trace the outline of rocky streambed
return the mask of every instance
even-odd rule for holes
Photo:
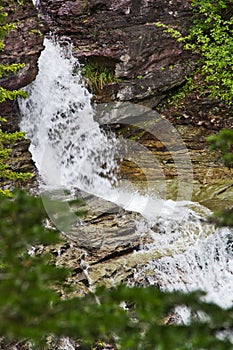
[[[149,261],[183,252],[193,239],[193,232],[200,230],[196,218],[189,213],[187,218],[171,224],[166,230],[166,225],[158,218],[152,222],[136,211],[128,211],[108,201],[78,191],[75,196],[84,198],[82,206],[64,195],[65,207],[56,211],[51,212],[47,197],[45,201],[45,206],[55,224],[59,223],[58,215],[63,221],[66,214],[71,220],[63,233],[64,243],[52,248],[52,252],[56,258],[56,264],[72,267],[73,273],[68,282],[73,288],[74,295],[82,295],[98,285],[104,284],[110,287],[119,283],[134,284],[148,284],[147,275],[142,273],[135,273],[145,267]],[[184,143],[191,160],[191,164],[182,164],[190,173],[182,179],[182,185],[186,186],[191,193],[190,200],[192,204],[190,208],[197,214],[202,222],[202,231],[207,235],[214,232],[215,228],[213,224],[208,223],[209,210],[222,210],[233,206],[233,193],[232,170],[224,166],[218,152],[209,152],[205,137],[212,132],[201,126],[177,125],[176,129]],[[121,163],[120,172],[121,181],[129,182],[135,191],[145,194],[149,189],[151,194],[162,194],[167,201],[177,199],[177,192],[181,181],[174,161],[175,157],[173,152],[165,150],[161,142],[148,134],[145,129],[126,126],[115,125],[111,128],[118,134],[143,145],[143,167],[139,167],[134,161],[126,159]],[[81,209],[87,210],[87,216],[74,224],[71,214]],[[170,241],[169,245],[164,248],[162,243],[168,235],[178,230],[179,232],[178,244],[174,244],[174,236]],[[148,160],[146,158],[145,148],[150,150]],[[161,240],[161,247],[153,244],[155,239],[157,243]],[[176,154],[183,153],[178,149],[173,149]],[[177,209],[177,214],[184,209],[182,207]],[[151,154],[155,160],[151,164]],[[161,167],[158,172],[158,162]],[[192,230],[191,235],[187,230]],[[190,220],[190,226],[186,223]]]

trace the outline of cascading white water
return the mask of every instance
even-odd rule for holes
[[[94,121],[91,100],[91,95],[83,85],[79,72],[79,65],[72,55],[69,45],[63,48],[49,40],[45,40],[45,48],[39,60],[39,73],[35,81],[27,89],[29,99],[19,101],[22,117],[21,128],[31,140],[30,150],[46,188],[78,188],[116,203],[126,209],[141,212],[146,220],[138,223],[138,228],[141,232],[150,229],[154,243],[148,246],[147,249],[158,249],[161,253],[170,250],[172,255],[150,263],[142,272],[146,274],[148,270],[155,270],[154,278],[150,277],[152,284],[158,283],[164,289],[178,289],[185,290],[202,289],[208,293],[208,298],[224,307],[232,305],[233,285],[233,275],[232,246],[229,239],[230,229],[221,229],[215,230],[213,225],[203,224],[202,218],[207,216],[210,212],[197,204],[186,202],[175,202],[144,195],[112,187],[118,181],[113,171],[117,168],[114,156],[118,147],[118,142],[114,137],[110,137],[100,130],[98,123]],[[197,214],[201,210],[203,215]]]
[[[113,136],[109,137],[99,128],[99,124],[94,119],[94,111],[91,102],[92,96],[82,83],[79,68],[79,64],[72,54],[72,47],[68,44],[62,47],[55,42],[45,39],[45,49],[42,53],[39,60],[39,72],[35,81],[27,87],[28,99],[19,101],[22,118],[21,127],[31,141],[30,150],[43,181],[44,187],[52,189],[60,188],[71,189],[77,188],[83,191],[93,194],[110,201],[128,210],[140,212],[148,218],[153,219],[155,215],[172,216],[178,220],[184,216],[187,210],[186,203],[179,205],[173,201],[166,201],[155,196],[144,196],[137,192],[130,191],[125,188],[115,188],[111,185],[117,182],[115,154],[119,147],[118,141]]]
[[[45,49],[42,53],[39,62],[39,73],[36,79],[27,89],[29,99],[19,101],[22,117],[21,128],[31,140],[30,150],[45,185],[51,188],[59,188],[63,187],[67,189],[78,188],[99,195],[107,192],[115,180],[113,171],[116,166],[114,159],[116,140],[108,138],[104,132],[100,130],[98,123],[93,120],[93,109],[91,103],[91,95],[81,82],[78,63],[72,55],[70,44],[62,48],[57,44],[45,39]]]
[[[206,237],[204,231],[202,236],[197,237],[196,241],[191,245],[187,245],[185,251],[183,252],[151,261],[142,271],[145,275],[149,275],[148,279],[152,285],[159,285],[161,289],[170,291],[177,290],[185,292],[190,292],[196,290],[201,290],[206,292],[205,300],[213,302],[224,308],[232,307],[233,301],[233,241],[232,230],[225,228],[219,228],[213,233]],[[151,249],[159,245],[158,236],[151,246]],[[147,273],[154,270],[154,275]]]

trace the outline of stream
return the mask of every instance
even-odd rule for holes
[[[40,182],[40,191],[44,205],[51,220],[58,229],[74,240],[84,239],[92,247],[104,249],[109,245],[112,251],[125,240],[132,241],[134,235],[150,237],[132,255],[137,264],[131,284],[140,279],[147,279],[151,285],[156,285],[165,290],[174,290],[191,291],[199,289],[206,292],[205,300],[214,302],[224,308],[233,307],[233,260],[232,256],[233,244],[232,231],[228,228],[217,228],[207,220],[211,210],[197,202],[192,202],[193,184],[193,169],[188,150],[174,127],[155,112],[144,107],[126,103],[113,103],[97,106],[92,101],[92,96],[86,88],[81,76],[81,66],[73,56],[71,43],[65,41],[62,46],[46,38],[45,47],[39,60],[39,72],[35,81],[26,90],[30,98],[19,101],[22,119],[21,128],[31,141],[30,151],[39,172]],[[134,126],[140,121],[142,127],[148,130],[152,118],[157,127],[149,130],[171,152],[175,150],[172,160],[176,173],[177,184],[174,198],[170,197],[163,165],[154,154],[136,140],[116,137],[111,125],[119,123]],[[144,172],[143,186],[121,177],[121,164],[127,158]],[[92,225],[79,218],[76,213],[78,206],[70,205],[79,197],[83,198]],[[98,218],[110,215],[111,226],[105,221],[101,228],[97,227]],[[187,322],[187,312],[180,310],[182,321]],[[102,239],[107,229],[109,238],[106,242]],[[155,175],[152,182],[148,169]],[[112,276],[111,283],[117,283]]]

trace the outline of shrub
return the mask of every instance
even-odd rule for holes
[[[224,162],[229,168],[233,168],[233,130],[229,129],[222,129],[219,133],[218,135],[212,135],[207,138],[207,140],[210,144],[210,150],[218,150],[221,152],[222,158]],[[226,210],[222,212],[217,212],[210,218],[220,226],[229,226],[233,227],[233,208]]]
[[[215,1],[209,0],[192,0],[192,4],[194,11],[194,16],[193,23],[187,36],[183,36],[178,30],[161,23],[155,24],[161,27],[178,41],[184,43],[184,49],[193,51],[199,57],[197,73],[201,73],[203,80],[201,86],[198,87],[200,91],[209,90],[211,96],[220,99],[229,104],[233,104],[233,62],[232,58],[233,54],[232,27],[233,29],[233,0],[227,0]],[[198,88],[194,84],[193,88]]]

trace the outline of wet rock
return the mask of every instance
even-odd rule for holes
[[[232,108],[217,100],[208,97],[208,91],[204,97],[197,95],[196,91],[183,101],[179,101],[179,107],[170,106],[165,103],[168,97],[172,96],[185,81],[186,77],[194,72],[197,60],[194,54],[183,50],[181,42],[179,43],[155,24],[159,22],[167,24],[185,35],[188,31],[192,21],[193,14],[190,0],[181,1],[121,0],[122,1],[84,0],[62,1],[41,0],[40,10],[46,20],[51,31],[56,33],[59,37],[72,42],[74,55],[83,63],[96,63],[114,71],[118,81],[107,84],[95,99],[102,102],[112,100],[137,102],[153,108],[158,107],[174,124],[189,124],[205,126],[213,130],[218,130],[223,127],[231,128],[233,121]],[[194,80],[200,80],[200,74]]]
[[[28,190],[32,193],[36,193],[38,186],[38,176],[37,172],[36,167],[33,160],[32,161],[32,156],[28,149],[30,145],[30,141],[22,138],[17,140],[13,145],[8,146],[10,152],[9,157],[5,161],[8,166],[10,170],[16,173],[30,173],[30,176],[27,176],[27,179],[23,180],[17,179],[18,180],[5,179],[1,179],[0,184],[1,189],[13,191],[13,189],[18,187],[23,188]]]
[[[31,153],[28,150],[30,144],[30,140],[22,139],[17,142],[17,143],[13,145],[10,155],[10,160],[9,162],[10,168],[14,171],[26,173],[24,172],[32,172],[32,174],[35,170],[35,165],[31,157]]]
[[[84,199],[84,205],[80,208],[79,204],[74,200],[69,201],[69,197],[65,194],[55,196],[56,191],[51,191],[47,194],[42,194],[43,203],[53,225],[62,232],[67,237],[81,248],[92,252],[97,260],[102,262],[128,254],[139,249],[141,243],[151,240],[145,232],[141,232],[137,225],[138,221],[143,218],[140,214],[127,211],[110,202],[80,191],[75,195]],[[86,212],[84,218],[79,218],[79,210]]]

